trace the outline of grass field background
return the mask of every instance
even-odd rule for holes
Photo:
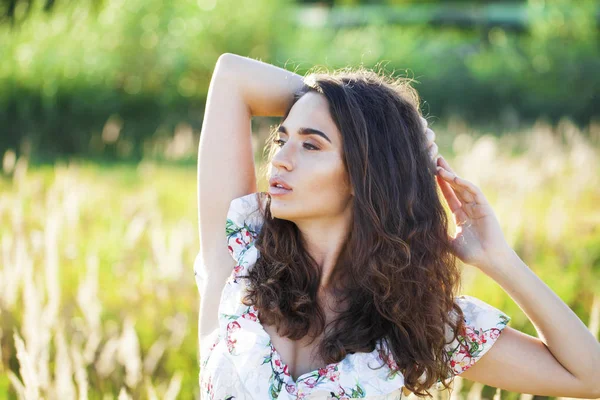
[[[185,399],[198,398],[197,324],[200,299],[193,279],[192,262],[198,250],[195,165],[180,166],[147,160],[137,164],[105,164],[86,161],[58,162],[51,165],[33,165],[9,151],[4,154],[0,185],[0,399],[56,398],[103,399],[114,398]],[[459,174],[480,186],[494,207],[509,242],[525,262],[575,311],[598,338],[600,315],[600,124],[591,124],[581,131],[567,119],[553,127],[541,121],[529,129],[497,136],[457,122],[435,127],[441,152]],[[500,286],[471,266],[463,267],[463,293],[474,295],[512,316],[510,326],[536,336],[533,325]],[[453,397],[519,398],[523,396],[457,379]],[[266,190],[266,180],[261,176],[258,190]]]

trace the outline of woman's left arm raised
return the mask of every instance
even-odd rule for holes
[[[439,156],[437,180],[458,226],[456,237],[451,238],[454,252],[462,261],[478,268],[497,282],[503,288],[525,313],[537,330],[539,338],[531,336],[507,326],[496,342],[482,358],[461,374],[464,378],[509,391],[537,395],[584,398],[600,398],[600,344],[579,318],[519,257],[506,241],[493,211],[482,192],[475,184],[457,176],[444,158]]]

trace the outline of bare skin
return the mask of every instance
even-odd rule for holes
[[[271,161],[270,175],[283,177],[293,190],[282,196],[271,196],[271,212],[274,217],[294,222],[300,231],[308,252],[315,259],[323,274],[321,285],[323,289],[327,289],[331,273],[349,232],[352,212],[353,196],[342,158],[342,141],[341,134],[329,114],[326,98],[319,93],[307,93],[292,108],[287,118],[281,125],[285,127],[287,133],[279,132],[280,147],[276,152]],[[296,133],[299,128],[308,126],[321,131],[327,135],[331,142],[318,135],[301,136]]]
[[[539,339],[506,326],[494,346],[478,362],[461,374],[464,378],[514,392],[551,396],[590,398],[600,398],[600,345],[573,311],[523,263],[513,250],[507,246],[492,209],[478,187],[456,175],[445,160],[437,157],[437,146],[430,145],[431,155],[439,164],[438,182],[460,229],[453,241],[455,254],[465,262],[478,268],[500,284],[525,313],[538,331]],[[199,221],[204,283],[202,287],[199,332],[200,342],[218,327],[217,309],[220,292],[235,263],[229,255],[223,236],[223,225],[231,199],[257,192],[250,136],[250,123],[252,116],[270,115],[281,116],[293,94],[302,84],[302,77],[274,66],[231,54],[220,56],[211,82],[199,149],[198,178]],[[329,275],[347,229],[352,197],[345,178],[339,167],[339,135],[322,112],[318,96],[305,99],[283,123],[289,125],[287,141],[272,162],[272,174],[282,174],[297,191],[273,203],[273,213],[297,223],[306,241],[308,250],[324,271],[321,287],[327,289]],[[291,341],[278,335],[272,327],[264,326],[275,347],[295,379],[302,374],[326,366],[313,353],[318,340],[310,346],[306,340]],[[295,134],[301,126],[323,130],[332,140],[331,144],[321,143],[322,149],[314,154],[304,147],[305,142],[317,142],[312,138]],[[335,302],[323,289],[321,299],[329,322],[335,315],[329,306]],[[424,132],[429,139],[435,136],[424,121]],[[331,179],[320,194],[315,188],[325,184],[325,179]],[[317,160],[332,169],[328,171],[312,161]],[[321,197],[313,201],[308,193]]]
[[[310,344],[311,339],[307,336],[299,340],[292,340],[286,337],[283,337],[278,334],[275,326],[263,324],[263,327],[270,337],[273,345],[281,357],[282,361],[288,366],[288,370],[293,380],[295,381],[304,374],[326,367],[327,363],[318,355],[318,347],[324,336],[322,333]],[[326,324],[335,319],[338,313],[335,310],[338,306],[332,296],[322,291],[319,295],[319,303],[323,309],[326,317]]]
[[[232,55],[226,55],[218,63],[211,85],[199,151],[198,183],[201,248],[210,249],[202,253],[207,285],[202,290],[200,329],[200,341],[216,328],[218,301],[222,286],[233,267],[232,260],[224,244],[214,239],[222,239],[222,225],[231,199],[257,191],[252,155],[249,138],[250,117],[260,115],[282,115],[295,90],[303,84],[301,77],[270,65]],[[308,93],[297,102],[281,125],[286,129],[278,135],[280,147],[270,161],[269,176],[282,176],[293,189],[289,195],[271,197],[271,212],[274,217],[293,221],[299,228],[307,250],[323,271],[319,300],[328,323],[332,321],[341,307],[329,290],[329,278],[349,231],[352,211],[353,195],[342,159],[342,136],[329,114],[327,100],[318,93]],[[295,341],[279,336],[274,326],[262,325],[295,380],[303,374],[327,366],[315,351],[323,337],[318,337],[313,341],[308,337]],[[434,131],[427,128],[427,120],[422,120],[433,160],[437,153]],[[329,140],[317,135],[299,135],[298,130],[304,126],[324,132]],[[222,171],[219,176],[210,172],[215,170]],[[234,177],[223,182],[222,176]]]
[[[279,176],[285,179],[293,191],[282,196],[271,196],[271,214],[277,218],[290,220],[298,226],[308,252],[315,260],[322,271],[321,288],[319,292],[319,300],[326,316],[326,323],[331,322],[337,316],[335,299],[328,292],[329,279],[349,231],[352,213],[353,195],[342,159],[342,140],[341,135],[329,113],[326,99],[318,93],[308,93],[294,105],[285,121],[281,124],[287,133],[280,132],[278,138],[280,147],[272,158],[269,172],[271,176]],[[310,343],[309,337],[296,341],[278,335],[276,327],[263,324],[275,347],[288,367],[293,380],[304,374],[326,366],[325,362],[318,354],[317,350],[323,334]],[[296,133],[300,127],[309,127],[320,130],[328,137],[330,141],[318,135],[303,136]]]

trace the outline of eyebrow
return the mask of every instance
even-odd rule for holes
[[[328,141],[330,143],[332,142],[331,141],[327,135],[321,131],[316,129],[305,127],[303,127],[298,129],[297,133],[300,135],[317,135],[322,137]],[[280,125],[276,131],[288,134],[289,134],[285,126],[281,125]]]

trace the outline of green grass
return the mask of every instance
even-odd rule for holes
[[[123,387],[132,398],[149,398],[150,385],[162,399],[170,382],[177,386],[177,375],[182,374],[178,398],[194,398],[198,395],[197,322],[200,299],[193,279],[192,262],[198,250],[195,166],[151,162],[112,164],[79,160],[72,163],[30,165],[25,173],[22,162],[15,170],[7,169],[0,179],[0,238],[4,260],[0,267],[0,337],[2,360],[0,369],[0,398],[13,399],[18,397],[9,376],[28,381],[21,375],[13,338],[16,331],[22,337],[39,375],[43,366],[48,366],[50,387],[42,387],[39,394],[51,397],[58,376],[72,376],[76,370],[87,380],[89,398],[116,397]],[[600,148],[598,139],[588,131],[580,132],[566,121],[554,128],[542,125],[511,135],[460,134],[450,126],[435,126],[441,151],[459,174],[479,185],[494,207],[509,242],[528,265],[588,324],[594,299],[600,280],[600,214],[596,206],[600,201]],[[502,310],[512,317],[511,326],[535,336],[535,328],[500,286],[470,265],[463,268],[463,293],[473,295]],[[110,354],[111,344],[122,338],[127,319],[133,321],[132,342]],[[56,316],[44,324],[41,312],[56,298]],[[70,351],[67,356],[61,355],[57,334],[63,332]],[[161,344],[165,346],[153,369],[143,369]],[[15,297],[10,298],[9,278],[14,280]],[[259,176],[259,190],[265,190],[265,179]],[[493,396],[493,389],[486,387],[483,394]],[[49,349],[45,362],[40,349]],[[76,378],[67,378],[76,391]],[[517,398],[515,393],[504,393],[505,398]],[[133,378],[136,369],[142,375],[138,381]],[[84,364],[75,363],[79,354]],[[86,345],[91,356],[85,359]],[[464,391],[471,385],[465,381]]]

